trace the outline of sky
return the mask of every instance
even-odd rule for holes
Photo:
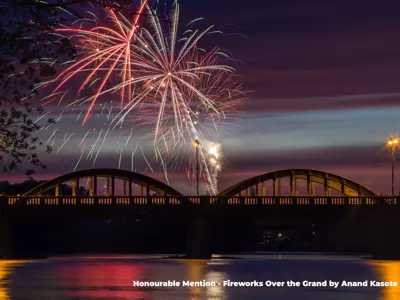
[[[288,0],[282,1],[260,0],[249,1],[229,0],[181,0],[181,21],[187,22],[196,17],[203,17],[205,24],[213,24],[227,32],[224,36],[206,41],[207,45],[219,44],[223,49],[228,49],[236,61],[237,71],[242,77],[245,89],[251,91],[236,120],[232,125],[222,128],[218,134],[218,141],[223,149],[222,170],[219,179],[221,189],[249,177],[281,169],[307,168],[330,172],[341,175],[366,186],[378,193],[389,193],[391,188],[391,154],[385,147],[385,140],[391,135],[400,131],[400,21],[398,14],[400,3],[393,1],[371,4],[361,1],[350,1]],[[80,155],[80,138],[74,136],[59,153],[54,153],[43,158],[48,166],[47,171],[37,171],[37,179],[50,178],[71,171]],[[103,150],[96,166],[103,167],[117,167],[119,159],[118,139],[110,140]],[[195,194],[194,184],[189,183],[184,172],[171,171],[168,178],[171,186],[186,194]],[[143,163],[137,163],[137,172],[166,181],[160,168],[154,168],[154,174]],[[78,123],[71,117],[62,130],[85,133]],[[122,168],[131,169],[129,152],[122,154]],[[91,164],[82,162],[78,168],[89,168]],[[395,189],[400,191],[400,175]],[[152,150],[143,146],[144,152]]]

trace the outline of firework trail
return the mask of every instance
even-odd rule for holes
[[[218,192],[218,176],[221,170],[221,145],[219,144],[213,143],[209,143],[207,146],[210,168],[210,169],[212,184],[216,189]]]
[[[52,33],[62,39],[67,38],[73,42],[78,51],[75,59],[64,63],[64,68],[54,80],[41,83],[34,87],[43,91],[45,87],[51,92],[40,100],[57,122],[54,124],[47,125],[41,129],[43,136],[48,129],[52,132],[46,143],[55,149],[56,154],[68,151],[66,144],[77,145],[81,153],[77,163],[73,166],[73,170],[77,169],[80,163],[84,161],[83,152],[87,153],[86,160],[92,160],[92,166],[95,166],[100,153],[107,149],[111,143],[119,155],[117,167],[121,168],[121,159],[123,152],[132,150],[131,171],[137,169],[134,165],[137,154],[133,148],[139,141],[130,138],[132,134],[124,141],[120,141],[126,138],[124,130],[111,130],[110,122],[121,107],[112,103],[109,96],[105,99],[99,99],[99,96],[104,89],[114,85],[115,77],[121,82],[129,82],[132,75],[131,62],[132,47],[130,45],[143,17],[142,11],[149,0],[143,0],[132,17],[125,17],[121,11],[116,11],[109,9],[93,12],[87,11],[87,18],[75,22],[69,27],[55,28]],[[121,97],[121,106],[126,98],[130,98],[133,91],[133,86],[128,84],[118,91]],[[86,132],[77,143],[81,131]],[[79,122],[83,123],[81,127],[74,125]],[[146,162],[146,156],[138,158]],[[53,65],[54,61],[48,60],[48,64]],[[40,122],[43,118],[42,116],[35,121]],[[91,95],[91,101],[88,100],[87,94]],[[93,114],[95,120],[89,120]],[[99,18],[104,13],[106,18]],[[75,88],[77,81],[81,82]]]
[[[108,27],[104,26],[96,26],[90,29],[85,29],[82,23],[78,28],[67,27],[54,29],[54,34],[58,35],[62,38],[67,38],[66,34],[72,34],[77,40],[77,44],[79,56],[63,71],[52,81],[44,83],[39,87],[46,87],[55,82],[59,84],[54,89],[52,93],[54,95],[67,83],[78,74],[83,72],[87,73],[86,78],[80,86],[78,92],[79,95],[85,87],[90,87],[99,80],[100,84],[94,94],[90,99],[90,105],[86,112],[82,123],[86,123],[98,98],[105,88],[108,81],[111,81],[111,77],[116,72],[120,72],[121,82],[127,83],[122,86],[121,92],[121,107],[123,103],[126,89],[130,100],[132,91],[131,79],[132,73],[132,49],[131,45],[136,32],[139,27],[139,20],[146,5],[148,0],[144,0],[140,6],[134,18],[131,22],[119,12],[116,12],[110,8],[106,9],[107,19],[111,20],[112,26]],[[45,103],[46,104],[55,99],[52,98]],[[89,12],[92,15],[97,19],[96,15]]]
[[[94,158],[94,164],[102,148],[116,144],[106,142],[117,132],[128,132],[129,136],[117,153],[118,164],[120,167],[124,148],[132,147],[132,166],[135,153],[141,153],[150,171],[152,162],[157,161],[164,170],[166,179],[168,166],[172,162],[175,166],[189,161],[187,173],[194,178],[194,153],[193,140],[199,140],[200,144],[198,148],[202,175],[206,181],[211,194],[217,194],[217,178],[221,163],[214,164],[211,159],[218,159],[208,152],[210,140],[216,140],[210,137],[237,111],[237,107],[245,98],[241,84],[235,77],[233,68],[224,62],[229,61],[228,56],[216,47],[210,51],[200,48],[199,43],[206,35],[217,32],[210,27],[202,31],[193,29],[194,21],[189,24],[189,28],[180,35],[178,30],[179,18],[179,6],[176,1],[169,17],[170,25],[166,27],[155,12],[143,1],[136,18],[130,21],[120,13],[107,9],[107,18],[113,22],[111,27],[97,25],[90,29],[85,27],[56,29],[55,34],[77,38],[80,51],[77,59],[70,64],[54,81],[41,84],[41,88],[57,82],[54,92],[44,100],[49,103],[61,96],[59,106],[66,94],[61,91],[69,81],[80,73],[84,73],[85,77],[78,90],[78,95],[87,87],[95,90],[89,96],[85,96],[70,103],[65,107],[82,107],[77,119],[84,114],[83,123],[86,127],[90,116],[95,113],[106,118],[96,140],[93,144],[86,143],[87,137],[93,134],[94,128],[90,128],[80,142],[80,146],[85,145],[89,152],[87,158]],[[142,148],[132,137],[132,131],[140,127],[147,132],[139,143],[152,142],[154,151],[153,159],[146,159]],[[111,105],[109,99],[113,93],[121,95],[120,106]],[[65,136],[62,146],[71,138],[71,134]],[[141,27],[137,25],[141,15],[147,16],[141,20]]]
[[[155,158],[163,163],[165,155],[173,149],[176,144],[185,143],[189,145],[196,139],[200,141],[199,154],[202,171],[212,194],[217,193],[203,146],[206,139],[201,128],[200,119],[202,118],[215,124],[226,118],[226,113],[234,110],[236,104],[243,100],[241,86],[233,77],[233,67],[220,63],[222,54],[218,48],[208,52],[198,47],[198,43],[207,34],[212,33],[212,26],[203,31],[194,30],[188,30],[182,35],[178,36],[179,7],[176,2],[171,15],[171,25],[168,31],[164,29],[158,16],[152,10],[148,11],[147,27],[143,28],[135,37],[132,54],[133,58],[132,62],[134,73],[133,79],[129,84],[139,85],[143,88],[124,106],[113,121],[115,127],[122,125],[140,105],[148,125],[154,123],[154,140]],[[128,83],[123,82],[112,89],[121,89]],[[153,109],[153,114],[148,112]]]

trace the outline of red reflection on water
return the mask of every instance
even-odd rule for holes
[[[144,299],[147,293],[133,286],[132,281],[145,281],[145,273],[146,269],[144,264],[124,262],[86,262],[84,263],[68,263],[55,268],[54,278],[60,281],[60,286],[67,286],[71,291],[67,291],[68,295],[73,296],[92,298],[109,298],[132,299]]]

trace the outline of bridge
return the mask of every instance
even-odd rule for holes
[[[186,196],[162,182],[150,177],[130,171],[111,169],[91,169],[66,174],[43,183],[22,196],[0,197],[0,257],[8,255],[12,252],[9,240],[8,220],[14,216],[32,216],[40,218],[47,215],[56,216],[67,215],[84,218],[93,216],[128,215],[132,216],[153,214],[186,215],[189,221],[187,231],[187,255],[193,258],[210,257],[210,252],[208,242],[208,219],[226,214],[241,215],[248,214],[273,220],[280,219],[295,222],[306,220],[310,222],[331,222],[336,232],[340,221],[343,226],[343,217],[349,227],[341,230],[353,231],[350,240],[358,236],[361,232],[376,231],[376,240],[372,243],[375,248],[374,252],[382,256],[394,255],[393,251],[387,254],[388,248],[381,245],[391,245],[391,249],[400,249],[400,243],[393,239],[400,227],[396,222],[400,207],[400,197],[380,197],[367,188],[353,181],[334,174],[313,170],[301,169],[283,170],[262,174],[232,185],[215,196],[202,196],[198,197]],[[71,184],[71,195],[63,195],[62,186],[67,183]],[[80,184],[85,181],[89,187],[89,192],[83,196]],[[101,179],[105,181],[105,190],[102,195],[99,188]],[[282,188],[284,182],[288,183],[289,191],[285,196]],[[322,195],[316,195],[315,183],[323,190]],[[120,189],[116,188],[119,183]]]
[[[289,180],[290,190],[288,196],[299,196],[299,181],[303,180],[307,183],[306,196],[315,196],[315,184],[320,184],[324,190],[324,196],[332,196],[332,190],[340,192],[342,196],[376,196],[376,194],[367,188],[353,181],[331,173],[307,169],[292,169],[272,172],[253,177],[233,185],[218,194],[218,196],[242,196],[242,192],[246,196],[267,196],[267,189],[271,191],[271,196],[284,196],[282,186],[285,179]],[[78,196],[80,185],[85,178],[89,184],[89,196],[99,196],[98,189],[98,184],[99,178],[105,178],[106,196],[116,196],[116,179],[122,181],[123,185],[123,192],[120,196],[131,196],[134,194],[138,196],[150,196],[152,191],[154,195],[161,196],[183,196],[181,193],[160,181],[141,174],[124,170],[114,169],[89,169],[66,174],[41,184],[24,195],[27,196],[40,196],[48,194],[50,192],[57,197],[61,196],[60,189],[62,183],[70,183],[73,197]]]
[[[282,183],[284,179],[289,179],[289,196],[299,196],[299,181],[303,180],[306,184],[306,190],[305,194],[308,196],[315,196],[315,183],[320,184],[323,188],[323,192],[324,196],[332,196],[332,190],[339,192],[343,196],[377,196],[375,193],[362,185],[341,176],[335,174],[309,169],[286,169],[267,173],[250,178],[229,187],[218,194],[222,196],[230,196],[237,195],[241,196],[244,191],[245,196],[249,196],[251,190],[256,196],[265,196],[267,187],[269,183],[273,196],[282,196]]]
[[[73,197],[77,196],[83,179],[88,179],[89,183],[89,196],[93,196],[98,195],[98,182],[99,178],[104,178],[106,181],[106,196],[116,196],[116,191],[115,187],[117,178],[123,182],[123,196],[131,196],[135,191],[135,187],[139,188],[140,192],[136,195],[145,196],[143,195],[150,196],[150,191],[153,191],[157,195],[168,195],[181,196],[183,195],[171,187],[162,182],[139,173],[116,169],[91,169],[78,171],[63,175],[43,183],[25,194],[27,196],[40,196],[52,191],[56,197],[61,196],[60,190],[63,183],[71,183]]]

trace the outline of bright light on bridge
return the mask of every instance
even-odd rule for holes
[[[392,169],[392,191],[392,196],[396,195],[395,194],[394,188],[395,190],[394,184],[395,178],[394,180],[395,156],[395,152],[398,147],[399,147],[400,141],[399,137],[395,136],[391,136],[387,141],[387,144],[390,149],[391,147]]]

